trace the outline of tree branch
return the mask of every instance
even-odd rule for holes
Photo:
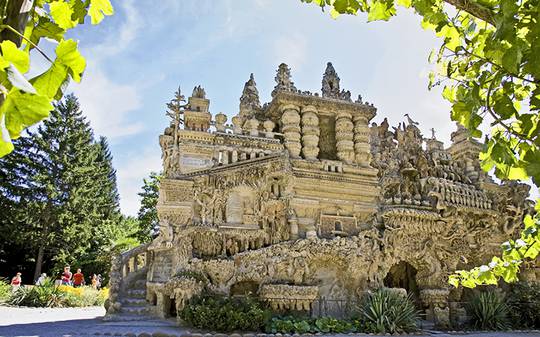
[[[494,26],[495,26],[494,14],[491,9],[480,4],[472,0],[443,0],[447,3],[453,6],[459,10],[462,10]]]

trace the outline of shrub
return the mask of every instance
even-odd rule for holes
[[[78,288],[64,285],[60,285],[59,289],[65,296],[63,303],[64,306],[71,307],[99,306],[104,304],[105,301],[108,297],[108,289],[104,288],[100,290],[95,289],[91,287],[76,287]]]
[[[509,326],[508,315],[508,308],[503,299],[502,296],[492,291],[485,292],[482,292],[473,297],[472,299],[466,307],[467,312],[470,317],[470,323],[474,328],[484,330],[501,330],[505,329]]]
[[[58,286],[56,286],[52,280],[48,279],[40,286],[22,286],[13,293],[8,302],[13,305],[33,307],[58,307],[62,305],[65,298],[65,294],[61,292]]]
[[[399,333],[417,331],[417,321],[419,317],[418,313],[412,301],[410,296],[406,296],[383,288],[366,295],[361,304],[359,310],[359,320],[365,327],[365,332],[376,333]]]
[[[104,288],[99,291],[90,287],[81,287],[75,288],[71,286],[61,285],[57,287],[51,279],[47,279],[41,286],[22,286],[9,297],[8,303],[13,305],[35,307],[78,307],[103,305],[108,296],[108,289]]]
[[[324,317],[316,319],[304,318],[297,318],[290,316],[284,317],[275,317],[270,320],[266,328],[267,333],[297,334],[310,333],[343,333],[358,332],[357,325],[345,320],[341,320],[329,317]]]
[[[507,297],[507,304],[509,308],[509,317],[514,327],[519,328],[540,329],[540,284],[528,282],[521,282],[513,285]]]
[[[7,279],[0,279],[0,303],[4,303],[4,302],[8,301],[11,296],[12,292],[12,289],[10,284]]]
[[[269,310],[260,302],[252,298],[234,298],[215,295],[210,294],[197,297],[193,299],[178,313],[180,318],[189,325],[193,327],[208,330],[224,332],[229,332],[237,330],[246,331],[259,331],[265,326],[271,315]]]

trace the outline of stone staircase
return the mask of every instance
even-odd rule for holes
[[[133,321],[148,320],[149,316],[153,316],[156,307],[146,301],[146,287],[147,261],[146,251],[147,245],[142,245],[129,251],[122,253],[113,260],[113,264],[111,270],[111,284],[109,296],[110,304],[104,319],[108,321]]]
[[[152,307],[146,300],[146,279],[140,279],[133,282],[133,286],[128,289],[124,290],[123,295],[120,301],[122,305],[120,312],[123,316],[129,317],[130,316],[135,316],[131,318],[135,318],[141,316],[148,315],[152,314]]]

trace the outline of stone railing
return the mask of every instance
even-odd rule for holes
[[[111,270],[109,277],[109,298],[106,306],[107,314],[117,313],[121,309],[121,305],[119,296],[126,285],[134,276],[144,272],[150,261],[148,251],[149,243],[147,243],[136,247],[130,250],[123,252],[112,257]]]

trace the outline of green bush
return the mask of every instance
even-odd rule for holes
[[[406,296],[383,288],[366,295],[361,304],[359,310],[359,320],[364,326],[365,332],[374,333],[395,333],[412,332],[417,330],[417,323],[419,315],[412,301],[410,296]]]
[[[275,317],[270,320],[267,325],[266,330],[267,333],[297,334],[310,333],[342,333],[359,332],[359,325],[349,321],[336,319],[329,317],[324,317],[315,319],[307,318],[300,318],[289,316],[284,317]]]
[[[484,330],[503,330],[509,327],[508,312],[508,308],[502,296],[492,291],[486,291],[475,295],[466,307],[467,312],[470,317],[470,323],[474,328]]]
[[[207,330],[223,332],[239,331],[259,331],[264,328],[271,315],[270,311],[260,302],[252,298],[234,298],[215,295],[204,295],[191,300],[178,314],[184,322],[193,327]]]
[[[52,280],[48,279],[40,286],[22,286],[13,293],[9,300],[10,304],[19,306],[38,307],[56,307],[63,306],[63,302],[65,298],[65,294],[56,286]]]
[[[509,308],[509,317],[513,327],[518,328],[540,329],[540,284],[525,282],[513,284],[507,296],[507,304]]]
[[[0,303],[4,303],[7,301],[9,301],[9,297],[10,299],[12,293],[12,289],[10,284],[7,279],[0,279]]]

